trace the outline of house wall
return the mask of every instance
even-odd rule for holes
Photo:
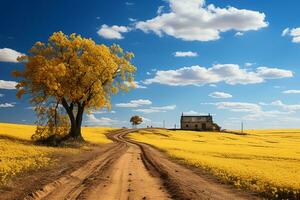
[[[184,130],[211,130],[213,128],[213,124],[209,122],[181,122],[181,129]]]

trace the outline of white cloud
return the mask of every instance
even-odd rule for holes
[[[144,114],[155,113],[166,112],[170,110],[174,110],[176,107],[176,105],[167,105],[169,106],[156,107],[152,107],[144,109],[137,109],[133,111],[139,112],[146,113]]]
[[[9,48],[3,48],[1,49],[0,50],[0,62],[11,62],[16,63],[18,62],[17,59],[19,56],[25,55],[21,53]]]
[[[282,33],[282,36],[291,36],[292,38],[292,42],[295,43],[300,43],[300,27],[298,28],[291,28],[293,29],[288,28],[284,29]]]
[[[97,111],[92,111],[91,114],[114,114],[117,112],[115,111],[111,110],[113,111],[101,110],[95,110]]]
[[[141,30],[147,33],[152,32],[160,36],[167,35],[187,41],[208,41],[220,39],[220,33],[231,30],[235,30],[241,32],[260,29],[268,26],[268,24],[265,20],[265,14],[255,11],[243,9],[239,9],[232,7],[221,8],[217,7],[212,4],[206,5],[204,0],[169,0],[170,13],[161,13],[152,19],[137,22],[136,28]]]
[[[98,16],[95,18],[98,20],[101,18]]]
[[[148,87],[145,86],[140,84],[140,83],[136,81],[129,83],[131,82],[125,81],[124,84],[128,86],[127,87],[131,88],[140,89],[145,89]]]
[[[94,114],[89,114],[88,113],[86,122],[91,125],[110,125],[114,124],[118,122],[117,120],[114,120],[110,118],[105,117],[97,118],[96,118]]]
[[[242,32],[237,32],[236,31],[235,36],[243,36],[245,34]]]
[[[285,104],[281,101],[279,100],[277,100],[272,102],[268,105],[277,106],[283,109],[284,110],[286,110],[292,112],[299,110],[300,110],[300,104],[294,104],[288,105],[290,104]]]
[[[274,101],[270,103],[268,103],[260,102],[259,105],[266,106],[274,106],[282,109],[283,110],[290,112],[288,113],[293,113],[298,110],[300,110],[300,103],[298,104],[286,104],[281,101],[281,100],[278,100]]]
[[[215,84],[209,84],[210,87],[217,87],[217,85]]]
[[[106,39],[122,39],[124,38],[121,33],[125,33],[129,31],[130,29],[128,27],[124,26],[116,26],[118,25],[109,26],[105,24],[104,23],[98,31],[98,35]]]
[[[278,79],[282,78],[293,77],[293,73],[291,71],[287,70],[280,69],[276,68],[260,67],[258,67],[256,71],[257,75],[262,78],[265,79]]]
[[[178,51],[174,53],[174,56],[177,57],[197,57],[198,55],[198,53],[197,52],[187,51],[186,52],[182,51]]]
[[[146,72],[147,75],[151,75],[151,73],[150,72]]]
[[[5,94],[0,94],[0,97],[3,97],[4,95]]]
[[[17,89],[15,87],[18,83],[14,81],[10,81],[0,80],[0,89]]]
[[[130,6],[136,5],[132,2],[125,2],[125,5]]]
[[[288,94],[300,94],[300,90],[286,90],[281,93]]]
[[[288,35],[290,31],[290,29],[289,28],[285,28],[282,33],[281,35],[284,36]]]
[[[204,116],[209,114],[207,113],[203,113],[192,110],[191,110],[187,112],[183,112],[183,115],[198,116],[204,115]]]
[[[245,65],[246,67],[250,67],[254,65],[256,63],[252,63],[249,62],[245,63]]]
[[[276,68],[260,67],[254,70],[244,69],[240,68],[239,65],[233,64],[218,64],[208,68],[202,67],[198,65],[189,67],[184,67],[174,70],[167,70],[165,71],[161,70],[156,72],[155,77],[150,79],[146,79],[143,83],[146,84],[158,83],[167,85],[176,86],[182,86],[193,85],[198,86],[208,84],[215,84],[220,82],[224,82],[231,85],[240,84],[244,85],[249,84],[261,83],[268,79],[277,79],[293,77],[293,71]]]
[[[15,106],[15,103],[2,103],[4,104],[0,104],[0,108],[11,108]]]
[[[255,104],[257,103],[239,102],[220,102],[216,103],[204,103],[202,104],[209,105],[215,105],[217,109],[221,109],[228,110],[232,112],[237,112],[246,113],[246,115],[240,118],[241,120],[262,121],[271,118],[279,118],[277,117],[282,116],[286,117],[289,113],[290,115],[292,113],[290,111],[286,112],[275,110],[263,110],[261,106],[264,105],[264,106],[269,105],[275,105],[274,103],[268,104],[263,103]]]
[[[144,123],[145,122],[152,122],[152,120],[148,118],[146,118],[141,116],[141,117]]]
[[[232,95],[228,93],[220,92],[212,92],[214,93],[210,93],[209,96],[213,98],[232,98]]]
[[[150,105],[153,103],[150,100],[146,99],[139,99],[137,100],[131,100],[130,102],[126,103],[120,103],[116,104],[116,107],[130,108],[134,108],[139,107],[145,105]]]
[[[163,13],[164,7],[165,6],[159,6],[157,10],[157,15],[161,15]]]
[[[246,116],[242,117],[242,121],[243,120],[249,121],[247,120],[256,121],[266,121],[271,119],[274,120],[279,120],[279,121],[284,119],[288,115],[292,113],[288,112],[284,112],[275,110],[267,111],[263,111],[261,110],[259,111],[245,115]]]
[[[245,112],[254,113],[260,111],[261,111],[261,107],[258,105],[254,103],[240,102],[220,102],[216,103],[209,103],[213,105],[214,105],[219,109],[225,109],[229,110],[233,112]]]
[[[129,18],[127,19],[131,22],[136,22],[138,20],[133,18]]]

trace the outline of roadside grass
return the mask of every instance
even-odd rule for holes
[[[40,169],[57,163],[58,160],[51,155],[63,153],[66,154],[77,154],[87,149],[84,145],[82,148],[61,147],[59,148],[36,145],[31,141],[31,136],[35,130],[35,125],[22,125],[16,124],[0,123],[0,186],[7,184],[10,178],[19,174],[26,171]],[[112,142],[111,140],[107,139],[105,135],[108,131],[113,130],[113,128],[91,127],[83,127],[82,130],[84,139],[90,143],[99,144],[106,144]]]
[[[300,130],[294,129],[292,130],[254,130],[246,131],[247,135],[238,135],[225,133],[207,132],[181,131],[155,130],[141,130],[136,133],[132,133],[128,136],[135,140],[153,145],[167,152],[170,156],[180,160],[185,163],[199,168],[208,172],[219,178],[222,182],[233,185],[238,188],[256,192],[269,199],[300,199]]]

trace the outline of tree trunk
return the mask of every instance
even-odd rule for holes
[[[82,119],[84,111],[84,107],[80,104],[79,103],[77,104],[78,108],[76,118],[75,117],[73,111],[73,105],[71,102],[70,107],[64,98],[62,101],[63,108],[64,107],[66,110],[70,120],[71,128],[69,134],[65,137],[68,138],[73,138],[77,140],[84,140],[82,136],[81,131]]]
[[[71,122],[71,126],[70,135],[71,137],[76,139],[83,140],[82,134],[81,133],[81,129],[83,114],[84,110],[83,105],[82,107],[79,103],[78,105],[78,109],[76,119],[74,119],[74,116],[73,118],[74,120],[72,121]]]
[[[71,128],[69,133],[70,137],[74,138],[75,139],[83,140],[83,138],[81,134],[81,125],[78,124],[74,122],[71,123]]]

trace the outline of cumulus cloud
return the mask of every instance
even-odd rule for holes
[[[176,105],[167,105],[169,106],[153,107],[142,109],[137,109],[133,111],[139,112],[146,113],[144,114],[155,113],[166,112],[172,110],[174,110],[176,107]]]
[[[21,53],[9,48],[3,48],[1,49],[0,50],[0,62],[11,62],[16,63],[18,62],[17,59],[19,56],[25,55]]]
[[[159,15],[163,13],[164,7],[165,6],[159,6],[157,10],[157,15]]]
[[[0,103],[0,108],[11,108],[15,106],[15,103],[2,103],[1,105]]]
[[[232,95],[228,93],[220,92],[212,92],[214,93],[210,93],[209,96],[213,98],[232,98]]]
[[[293,77],[293,73],[291,71],[287,70],[280,69],[276,68],[260,67],[258,67],[256,71],[256,74],[260,77],[264,79],[277,79],[284,78]]]
[[[238,112],[245,113],[247,114],[240,118],[242,120],[262,121],[267,119],[274,118],[279,119],[277,118],[283,116],[285,117],[293,112],[289,111],[291,110],[286,111],[272,110],[263,110],[262,105],[266,106],[267,105],[271,105],[276,106],[276,103],[273,102],[269,104],[263,103],[265,104],[260,104],[244,102],[218,102],[216,103],[204,103],[202,104],[209,105],[215,105],[217,109],[230,110],[228,111],[234,112]]]
[[[136,5],[132,2],[125,2],[125,5],[130,6]]]
[[[268,105],[277,106],[285,110],[293,112],[299,110],[300,110],[300,104],[285,104],[281,101],[279,100],[277,100],[272,102]]]
[[[300,43],[300,28],[295,28],[289,29],[291,28],[287,28],[283,30],[282,35],[283,36],[291,36],[292,38],[292,42],[295,43]]]
[[[92,111],[91,114],[114,114],[117,112],[112,110],[111,111],[105,110],[95,110],[97,111]]]
[[[197,52],[187,51],[178,51],[174,53],[174,56],[177,57],[197,57],[198,55],[198,53]]]
[[[116,104],[116,107],[130,108],[134,108],[139,107],[145,105],[150,105],[153,103],[150,100],[146,99],[139,99],[137,100],[131,100],[130,102],[126,103],[120,103]]]
[[[288,94],[300,94],[300,90],[286,90],[281,93]]]
[[[136,22],[138,20],[134,18],[129,18],[127,19],[131,22]]]
[[[140,89],[146,89],[147,87],[143,85],[141,85],[141,83],[136,81],[129,83],[131,82],[125,81],[124,84],[128,86],[127,87],[131,88]],[[148,71],[147,74],[148,76]]]
[[[235,36],[243,36],[245,34],[242,32],[237,32],[236,31]]]
[[[281,36],[285,36],[289,34],[290,30],[289,28],[285,28],[282,32]]]
[[[124,26],[116,26],[118,25],[109,26],[105,24],[104,23],[98,31],[98,35],[106,39],[122,39],[124,38],[121,33],[125,33],[129,31],[130,29],[128,27]]]
[[[198,86],[208,84],[213,84],[221,82],[224,82],[231,85],[240,84],[244,85],[249,84],[261,83],[268,79],[275,79],[288,78],[293,77],[293,71],[276,68],[260,67],[254,70],[243,69],[238,66],[240,65],[232,64],[218,64],[208,68],[202,67],[198,65],[189,67],[184,67],[174,70],[161,70],[157,71],[154,77],[150,79],[147,79],[142,83],[147,84],[157,83],[161,84],[175,86],[180,86],[193,85]]]
[[[253,103],[241,102],[219,102],[217,103],[209,103],[213,105],[214,105],[219,109],[225,109],[229,110],[233,112],[247,112],[251,113],[261,111],[261,107],[257,104]]]
[[[96,118],[94,114],[88,114],[87,117],[86,123],[92,125],[110,125],[114,124],[118,122],[117,120],[114,120],[110,118],[105,117],[97,118]]]
[[[18,83],[14,81],[10,81],[0,80],[0,89],[17,89],[15,87],[17,84]]]
[[[219,39],[221,33],[231,30],[242,32],[253,30],[258,30],[268,26],[268,24],[265,20],[265,14],[260,12],[244,9],[238,9],[233,7],[219,8],[212,4],[206,5],[204,0],[188,0],[184,1],[180,0],[169,0],[170,12],[162,13],[160,8],[157,16],[149,20],[136,22],[136,28],[141,30],[147,33],[152,32],[160,36],[167,35],[187,41],[210,41]]]
[[[246,62],[245,65],[246,67],[250,67],[254,65],[255,63]]]

